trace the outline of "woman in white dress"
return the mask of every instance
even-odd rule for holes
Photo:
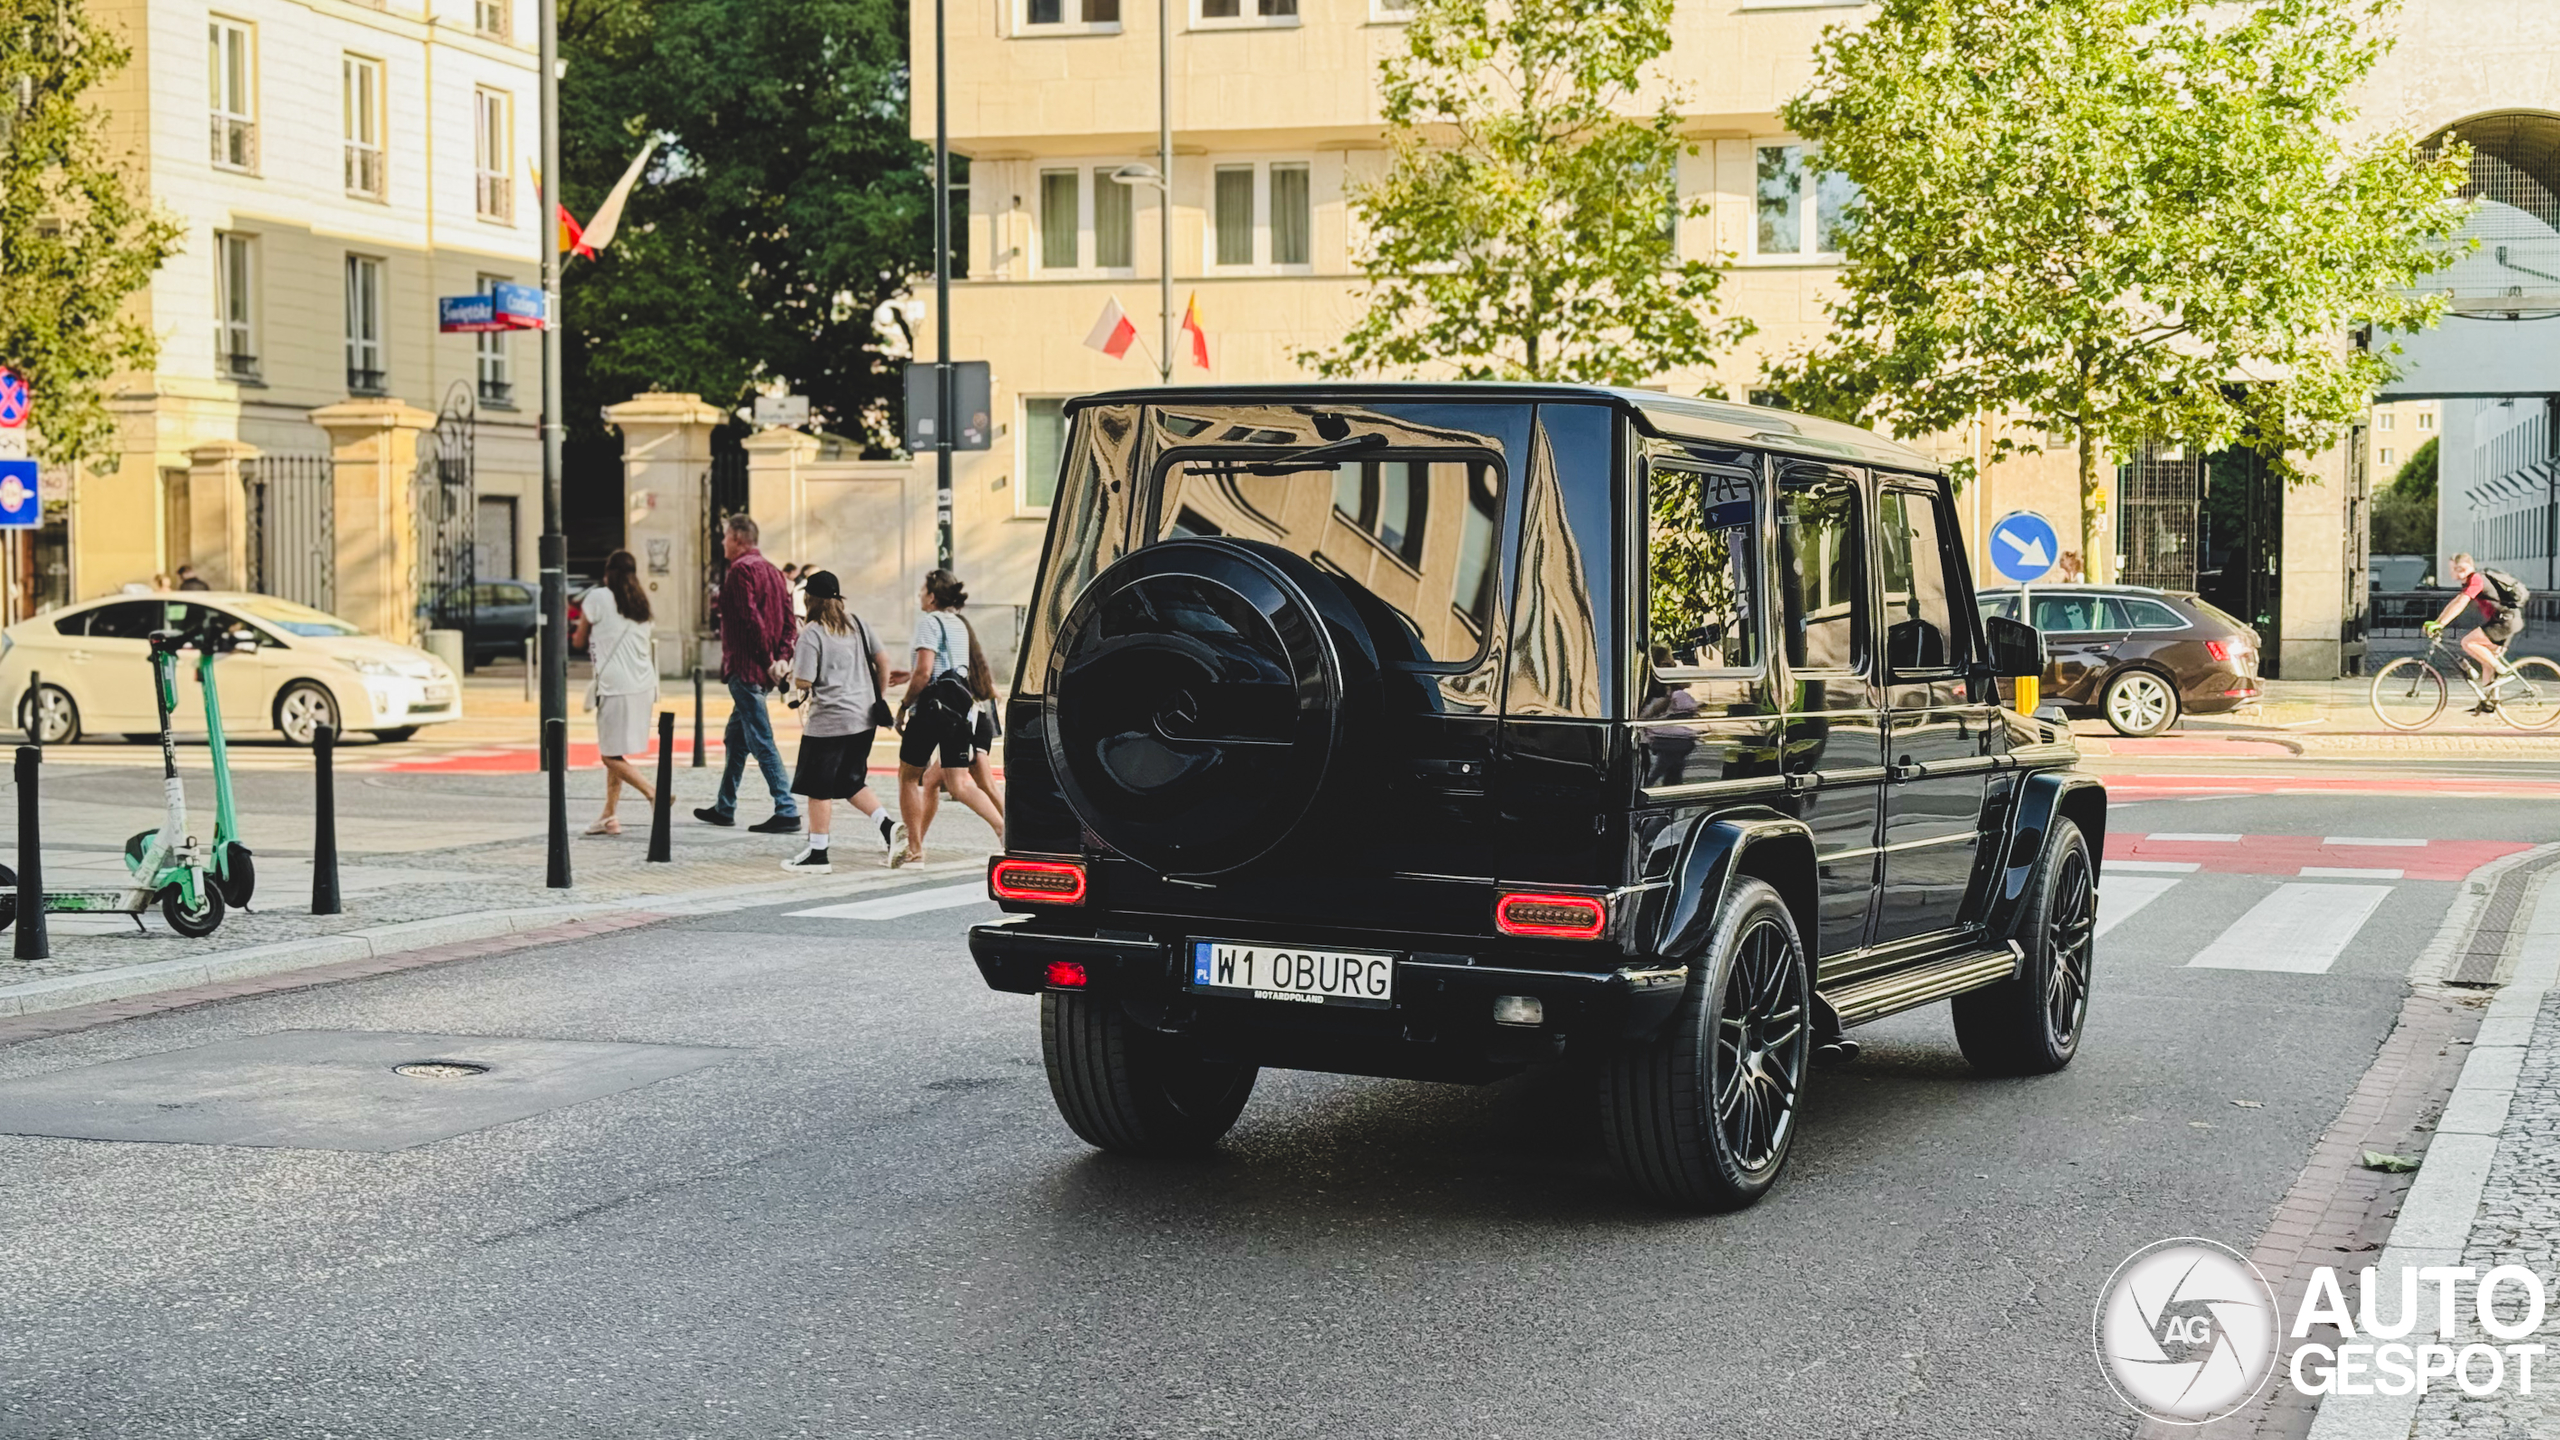
[[[589,697],[596,717],[599,750],[606,776],[602,814],[584,833],[591,835],[617,835],[622,832],[616,813],[620,787],[628,783],[646,803],[654,805],[655,796],[634,759],[647,757],[658,685],[649,624],[652,612],[631,551],[617,549],[608,559],[602,583],[580,599],[581,617],[572,641],[588,649],[593,671]]]

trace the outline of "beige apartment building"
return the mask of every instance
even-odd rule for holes
[[[1133,0],[996,0],[948,10],[949,126],[954,153],[967,158],[962,273],[952,292],[954,357],[991,363],[998,434],[991,449],[956,459],[956,555],[986,633],[1003,608],[1028,601],[1060,445],[1059,403],[1076,393],[1156,383],[1157,281],[1169,257],[1177,311],[1196,295],[1212,363],[1196,368],[1178,339],[1175,385],[1307,378],[1299,353],[1331,344],[1351,324],[1357,293],[1347,189],[1384,163],[1377,67],[1405,43],[1399,0],[1175,0],[1172,16],[1172,255],[1161,254],[1157,188],[1114,181],[1115,168],[1156,161],[1158,10]],[[2106,521],[2123,579],[2199,588],[2260,625],[2278,674],[2313,679],[2356,667],[2365,648],[2367,495],[2434,421],[2439,395],[2528,393],[2514,365],[2483,381],[2430,362],[2373,423],[2309,464],[2319,482],[2286,492],[2244,458],[2150,452],[2129,459]],[[1679,0],[1665,76],[1695,150],[1680,166],[1680,192],[1709,204],[1679,229],[1684,254],[1728,256],[1727,305],[1758,323],[1758,334],[1707,373],[1661,376],[1665,389],[1748,395],[1763,361],[1816,337],[1837,267],[1824,239],[1841,197],[1777,114],[1810,77],[1812,48],[1826,26],[1861,23],[1871,6],[1822,0]],[[2366,123],[2434,135],[2455,127],[2482,150],[2474,184],[2560,240],[2560,9],[2530,0],[2412,0],[2401,15],[2402,41],[2362,96]],[[856,593],[901,609],[931,548],[932,459],[896,466],[818,465],[815,440],[773,437],[760,449],[756,505],[825,561],[864,575]],[[1990,524],[2011,510],[2038,510],[2076,538],[2077,504],[2067,455],[1998,466],[1962,500],[1980,572]],[[930,139],[934,121],[933,12],[915,7],[913,134]],[[1116,362],[1081,342],[1112,298],[1136,321],[1142,344]],[[2464,354],[2513,351],[2530,327],[2486,324],[2464,335]],[[1949,458],[1984,442],[1979,427],[1918,442]],[[2496,64],[2481,63],[2476,39],[2500,35]],[[860,545],[855,536],[894,531],[896,545]]]
[[[182,247],[136,301],[161,339],[158,366],[117,386],[123,457],[115,469],[47,477],[66,502],[27,605],[93,596],[191,564],[215,586],[251,585],[333,606],[369,626],[404,632],[436,546],[474,545],[481,575],[531,574],[539,519],[535,336],[439,334],[437,297],[471,294],[497,281],[537,284],[541,234],[526,162],[536,142],[532,0],[90,0],[95,12],[130,43],[134,58],[103,95],[115,144],[135,157],[153,200],[183,223]],[[443,472],[422,486],[415,460],[423,447],[443,454]]]

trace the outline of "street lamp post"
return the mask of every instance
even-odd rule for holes
[[[936,463],[937,567],[947,572],[954,568],[953,513],[954,502],[953,445],[955,382],[951,355],[949,193],[947,119],[946,0],[935,0],[935,132],[933,201],[934,209],[935,316],[937,332],[937,356],[935,366],[935,451]]]
[[[539,654],[541,677],[539,714],[549,795],[547,886],[566,889],[571,883],[567,813],[565,802],[567,631],[562,486],[564,440],[561,281],[558,221],[561,177],[558,110],[557,0],[538,0],[538,99],[541,160],[538,233],[542,236],[540,273],[545,300],[541,345],[542,532],[539,544],[541,617]]]

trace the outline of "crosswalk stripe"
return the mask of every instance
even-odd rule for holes
[[[988,898],[984,882],[972,881],[964,884],[906,892],[881,898],[786,912],[789,918],[868,919],[891,919],[913,914],[985,902]]]
[[[2162,842],[2213,843],[2239,843],[2244,837],[2238,833],[2204,832],[2156,832],[2144,838]]]
[[[2299,874],[2304,878],[2398,880],[2404,878],[2405,872],[2399,869],[2384,868],[2332,867],[2306,866],[2300,869]]]
[[[2345,836],[2325,836],[2322,843],[2329,846],[2384,847],[2423,847],[2429,844],[2429,840],[2418,838],[2384,838]]]
[[[2201,863],[2190,861],[2170,861],[2110,858],[2103,863],[2106,872],[2137,872],[2167,874],[2188,874],[2201,870]]]
[[[2312,974],[2325,974],[2390,892],[2393,886],[2291,883],[2279,886],[2187,962],[2190,968],[2222,968]]]
[[[2106,881],[2100,892],[2095,934],[2102,936],[2140,909],[2182,882],[2178,876],[2134,875]]]

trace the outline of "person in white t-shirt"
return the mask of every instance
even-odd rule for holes
[[[633,760],[647,757],[658,686],[650,628],[652,613],[632,552],[617,549],[608,559],[602,583],[582,597],[573,643],[587,648],[593,667],[590,695],[606,782],[602,813],[585,833],[589,835],[620,835],[616,810],[621,786],[628,783],[646,803],[654,805],[656,795]]]
[[[890,859],[893,868],[924,859],[924,840],[933,815],[926,774],[937,762],[953,795],[986,821],[1002,844],[1004,816],[968,774],[973,756],[972,714],[975,688],[970,677],[984,673],[985,661],[973,631],[957,613],[966,603],[965,586],[946,570],[930,571],[922,588],[907,692],[899,704],[900,748],[900,809],[907,840]]]

